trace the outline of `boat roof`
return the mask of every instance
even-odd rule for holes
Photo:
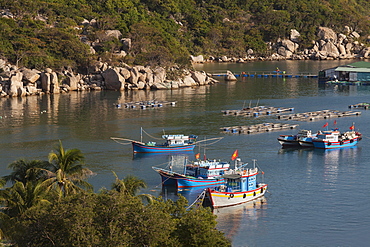
[[[226,174],[222,176],[226,179],[237,179],[243,177],[241,175],[237,174]]]

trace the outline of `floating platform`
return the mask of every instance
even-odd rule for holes
[[[248,134],[257,133],[261,133],[265,132],[282,130],[287,129],[292,129],[296,128],[299,124],[293,124],[273,123],[261,123],[263,124],[259,124],[247,126],[242,126],[224,127],[220,129],[225,133],[235,133],[240,134],[244,133]]]
[[[132,102],[124,103],[123,105],[119,104],[115,104],[116,108],[123,108],[121,107],[127,108],[131,108],[131,109],[135,108],[140,109],[153,108],[167,106],[175,106],[177,102],[173,101],[160,101],[152,100],[150,101],[144,101]]]
[[[264,115],[268,115],[279,114],[285,112],[290,112],[294,111],[294,108],[289,108],[273,107],[259,106],[255,106],[257,107],[252,107],[244,108],[240,110],[223,110],[224,115],[242,116],[247,117],[256,117]]]
[[[356,116],[361,115],[361,112],[357,111],[347,111],[327,110],[320,110],[322,111],[318,111],[301,113],[292,114],[278,115],[278,119],[285,120],[306,121],[310,121],[321,120],[331,118],[347,117],[352,116]]]
[[[347,106],[350,108],[362,108],[366,110],[370,108],[370,103],[359,103],[357,104]]]
[[[286,78],[318,78],[318,75],[305,73],[297,74],[286,74],[281,72],[277,73],[265,72],[244,72],[240,74],[234,74],[235,77],[250,77],[267,78],[271,77]],[[228,75],[225,73],[220,73],[218,74],[213,74],[211,75],[216,77],[220,76],[222,76],[224,77]]]

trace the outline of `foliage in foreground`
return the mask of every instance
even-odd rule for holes
[[[91,171],[83,166],[84,155],[77,149],[64,150],[61,141],[54,151],[49,154],[49,161],[36,161],[18,160],[8,166],[14,171],[9,175],[0,180],[0,186],[6,186],[5,182],[12,183],[12,187],[5,187],[0,190],[0,238],[14,246],[231,246],[230,241],[225,238],[224,234],[216,229],[216,218],[209,209],[200,206],[187,209],[187,200],[182,196],[176,201],[167,201],[147,195],[137,195],[140,189],[146,186],[143,180],[129,175],[121,181],[114,172],[115,180],[110,190],[103,189],[97,193],[92,192],[92,187],[85,180]]]

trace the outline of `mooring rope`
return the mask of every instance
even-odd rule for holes
[[[193,203],[186,208],[186,210],[187,210],[193,206],[196,202],[201,201],[204,199],[206,191],[204,189],[201,194],[197,197]]]

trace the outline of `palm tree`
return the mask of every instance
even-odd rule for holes
[[[46,192],[40,183],[35,183],[32,181],[27,181],[26,184],[19,181],[17,181],[13,186],[0,191],[0,203],[2,207],[0,210],[10,217],[16,217],[25,213],[29,209],[36,206],[40,205],[51,204],[46,198]]]
[[[90,169],[83,167],[84,161],[84,156],[79,149],[64,149],[61,140],[55,150],[56,152],[52,151],[49,155],[49,161],[52,166],[51,174],[49,174],[50,178],[46,180],[43,184],[47,186],[49,189],[53,188],[58,191],[59,196],[66,196],[71,194],[75,194],[85,189],[92,190],[92,185],[88,183],[85,179],[94,174]]]
[[[25,185],[28,181],[32,181],[34,182],[40,179],[45,179],[46,175],[45,171],[49,168],[50,168],[50,163],[46,161],[37,160],[33,160],[29,161],[24,159],[20,159],[8,165],[8,168],[12,169],[13,171],[10,175],[4,176],[3,179],[7,182],[12,182],[13,184],[17,182],[17,181],[21,182]]]
[[[151,194],[141,194],[137,195],[137,194],[141,188],[146,188],[146,184],[144,180],[141,179],[131,175],[126,176],[124,179],[120,180],[115,172],[113,172],[113,173],[115,177],[115,181],[112,185],[112,190],[116,191],[121,194],[134,197],[135,196],[136,196],[149,202],[152,202],[153,199]]]

